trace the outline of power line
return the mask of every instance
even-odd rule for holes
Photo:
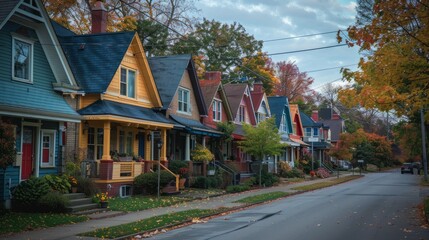
[[[275,53],[267,54],[269,56],[281,55],[286,54],[297,53],[311,51],[319,50],[324,49],[332,48],[337,47],[346,46],[349,44],[337,44],[339,45],[334,45],[322,47],[314,48],[305,49],[292,51],[284,52]]]
[[[352,66],[355,66],[359,64],[348,64],[350,65],[346,65],[335,67],[326,68],[314,70],[304,71],[302,72],[310,73],[314,72],[318,72],[323,71],[336,69],[341,68]]]
[[[337,33],[339,31],[343,31],[341,30],[337,30],[335,31],[331,31],[319,33],[310,34],[297,36],[291,37],[279,38],[275,39],[263,40],[261,41],[265,43],[267,42],[270,42],[286,40],[295,39],[299,38],[315,36],[328,34]]]

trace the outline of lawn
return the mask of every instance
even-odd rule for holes
[[[83,236],[101,238],[103,239],[108,238],[115,238],[127,236],[134,234],[138,234],[146,231],[158,229],[163,228],[177,224],[197,218],[204,217],[210,215],[216,214],[227,210],[223,209],[213,210],[205,209],[207,210],[199,209],[190,210],[157,216],[126,224],[105,228],[98,229],[94,231],[81,234],[78,236]]]
[[[304,186],[300,186],[292,188],[292,190],[305,191],[310,191],[322,188],[328,187],[342,183],[356,179],[362,177],[358,175],[351,175],[353,176],[348,176],[340,178],[338,178],[328,181],[324,182],[320,182]]]
[[[113,198],[109,200],[109,209],[116,211],[124,211],[128,212],[139,211],[153,208],[169,206],[189,200],[189,199],[181,197],[169,196],[161,196],[159,200],[155,197],[151,196],[135,196],[127,198]]]
[[[26,213],[6,212],[2,212],[0,216],[0,234],[4,234],[11,233],[27,231],[43,228],[51,227],[59,225],[70,224],[89,220],[86,216],[79,216],[67,214],[59,214],[37,213]]]
[[[251,204],[259,203],[276,199],[284,197],[290,194],[286,192],[282,192],[278,191],[279,192],[273,192],[262,194],[251,196],[238,200],[235,202]]]

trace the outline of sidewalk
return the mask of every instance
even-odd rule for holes
[[[222,207],[236,207],[245,206],[245,204],[235,203],[233,202],[246,197],[271,192],[280,191],[292,193],[296,193],[296,191],[291,189],[298,186],[308,185],[319,182],[328,181],[337,177],[336,175],[325,179],[318,179],[310,181],[306,181],[295,183],[285,184],[281,184],[278,186],[267,188],[257,189],[241,193],[229,194],[213,197],[208,196],[204,199],[181,203],[176,205],[123,214],[120,212],[105,212],[91,215],[88,221],[79,223],[26,232],[15,234],[8,236],[0,236],[0,239],[14,239],[18,240],[26,239],[30,240],[47,239],[94,239],[75,236],[78,234],[95,230],[95,229],[109,227],[128,223],[160,215],[193,209],[216,209]],[[351,175],[351,173],[341,174],[340,177]]]

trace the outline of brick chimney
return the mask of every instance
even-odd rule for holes
[[[97,1],[93,7],[91,12],[92,22],[92,32],[93,34],[106,32],[107,26],[107,11],[104,6],[104,5],[101,1]]]
[[[215,81],[216,82],[220,82],[221,80],[222,73],[219,71],[207,71],[209,72],[205,72],[205,80]]]
[[[263,87],[263,83],[259,81],[258,81],[254,83],[253,84],[253,88],[252,92],[257,93],[263,93],[264,91]]]
[[[313,110],[312,113],[311,118],[314,120],[312,121],[318,122],[319,120],[318,114],[318,110]]]

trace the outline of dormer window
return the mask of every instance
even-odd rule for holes
[[[12,53],[13,63],[12,65],[13,69],[13,80],[21,81],[25,82],[32,83],[32,75],[33,53],[33,43],[29,41],[23,39],[19,39],[14,37],[13,40],[13,55]]]
[[[178,91],[178,111],[185,113],[190,113],[190,94],[189,90],[183,88],[179,88]]]
[[[120,95],[125,96],[132,98],[135,98],[135,84],[136,72],[133,70],[121,67],[120,86]]]
[[[245,106],[241,105],[240,104],[239,110],[238,121],[240,122],[244,122],[245,120]]]

